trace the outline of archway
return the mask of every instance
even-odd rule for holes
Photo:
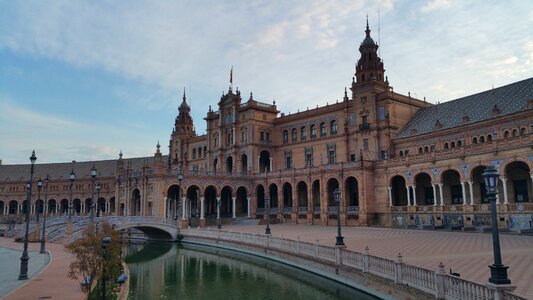
[[[111,197],[109,201],[109,212],[112,213],[116,213],[115,208],[116,206],[115,202],[116,204],[115,199],[115,197]]]
[[[320,201],[321,203],[320,194],[320,182],[319,180],[315,180],[312,185],[312,195],[313,211],[316,212],[320,212],[320,208],[321,206]]]
[[[181,203],[181,209],[186,209],[185,213],[187,218],[199,218],[200,216],[201,210],[200,212],[199,198],[200,194],[199,193],[200,189],[196,186],[191,186],[187,189],[185,203]],[[189,224],[192,226],[198,226],[199,224],[199,220],[194,220],[198,222],[198,224]],[[183,200],[183,196],[182,199],[180,200]]]
[[[256,187],[256,197],[257,207],[258,211],[265,208],[265,188],[261,184]]]
[[[232,205],[232,195],[233,193],[231,187],[227,186],[226,186],[222,188],[221,193],[221,201],[220,205],[221,205],[220,209],[221,217],[232,217],[233,208]]]
[[[346,201],[347,206],[352,207],[358,207],[359,205],[358,184],[358,183],[355,177],[351,176],[346,179],[345,184],[345,191],[344,196]]]
[[[277,208],[279,207],[278,202],[278,190],[277,185],[273,183],[269,187],[270,203],[270,207],[273,208]]]
[[[83,212],[81,213],[86,214],[88,214],[93,209],[92,205],[93,203],[91,198],[86,198],[84,202]]]
[[[0,215],[4,215],[5,205],[3,201],[0,201]]]
[[[177,208],[180,207],[180,189],[179,185],[174,184],[169,187],[167,191],[166,204],[166,209],[165,216],[166,218],[170,218],[176,220],[179,216],[180,218],[179,212]]]
[[[327,181],[327,191],[326,189],[328,202],[328,207],[336,207],[335,199],[334,195],[334,191],[339,188],[339,184],[337,180],[338,179],[332,178]]]
[[[105,198],[101,197],[97,199],[97,205],[96,216],[98,217],[102,215],[102,216],[106,214],[107,213],[106,208],[106,203]]]
[[[507,181],[507,194],[509,202],[528,202],[532,200],[533,196],[531,193],[532,190],[529,166],[525,163],[521,161],[515,161],[506,166],[504,174]],[[500,191],[503,193],[503,189]]]
[[[261,173],[266,172],[270,172],[270,154],[268,151],[264,150],[260,152],[259,165],[259,170]]]
[[[489,203],[489,199],[487,198],[485,184],[483,174],[486,170],[486,166],[476,166],[472,171],[472,181],[473,185],[472,187],[474,203]]]
[[[51,214],[55,214],[57,212],[56,209],[57,205],[57,201],[54,199],[50,199],[48,202],[48,206],[47,213]]]
[[[392,200],[393,206],[407,206],[408,204],[407,199],[407,195],[406,184],[405,179],[401,176],[396,175],[398,176],[394,176],[391,180],[391,186]]]
[[[241,186],[237,189],[236,196],[236,212],[237,216],[247,216],[248,214],[248,200],[247,193],[248,195],[246,188]]]
[[[447,205],[462,204],[463,200],[462,187],[460,181],[460,176],[458,172],[454,170],[450,169],[445,171],[442,175],[443,191],[444,204]]]
[[[9,203],[8,214],[13,215],[13,214],[17,214],[17,208],[18,204],[16,200],[11,200]]]
[[[290,212],[292,209],[292,187],[290,183],[286,182],[287,183],[284,183],[282,187],[283,199],[283,203],[284,211]]]
[[[297,185],[298,205],[298,209],[303,208],[307,209],[308,205],[307,185],[306,182],[302,181],[300,181]]]
[[[216,206],[216,199],[217,193],[216,188],[212,186],[208,186],[204,191],[205,211],[205,218],[216,218],[217,213]]]
[[[35,208],[38,214],[43,214],[44,210],[44,201],[41,199],[39,199],[35,201]]]
[[[63,215],[68,214],[69,206],[69,201],[66,199],[62,199],[60,202],[60,213],[65,214]]]
[[[416,175],[415,180],[415,192],[417,204],[426,205],[433,205],[435,197],[434,198],[433,188],[430,175],[424,172],[423,172]]]
[[[133,216],[141,215],[141,199],[140,190],[136,188],[136,189],[133,190],[132,195],[130,201],[130,215]]]
[[[73,212],[71,213],[78,214],[78,216],[81,212],[81,200],[77,198],[75,199],[74,199],[72,204],[73,208]]]

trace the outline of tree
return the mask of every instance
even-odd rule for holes
[[[66,251],[73,254],[74,258],[69,267],[68,277],[72,279],[81,280],[86,280],[89,288],[83,290],[87,295],[90,291],[94,278],[102,278],[104,263],[106,270],[107,278],[117,278],[121,271],[121,259],[120,255],[121,251],[120,238],[119,232],[115,231],[108,223],[102,223],[97,232],[93,226],[87,226],[83,231],[83,237],[65,246]],[[107,259],[104,259],[104,255],[102,247],[102,239],[107,236],[111,237],[111,242],[107,250]]]

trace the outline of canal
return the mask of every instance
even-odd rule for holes
[[[187,244],[179,245],[172,243],[149,243],[145,244],[130,244],[124,250],[125,259],[130,272],[130,284],[129,299],[265,299],[287,300],[306,299],[378,299],[365,293],[339,283],[305,271],[265,259],[246,254],[207,247]]]

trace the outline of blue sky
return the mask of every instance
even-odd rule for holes
[[[221,93],[228,89],[229,71],[233,64],[234,85],[241,90],[245,101],[252,91],[256,100],[271,103],[274,99],[280,110],[286,113],[324,105],[342,98],[344,89],[351,82],[360,42],[364,39],[365,20],[367,13],[374,40],[379,41],[381,54],[389,80],[395,91],[438,103],[532,77],[533,70],[533,5],[531,1],[411,0],[291,1],[9,1],[0,0],[0,157],[4,164],[27,163],[32,149],[36,150],[39,163],[117,158],[121,148],[125,157],[152,156],[159,139],[165,155],[184,86],[190,99],[197,133],[205,133],[205,116],[209,105],[216,109]],[[378,10],[380,17],[380,35],[378,39]]]

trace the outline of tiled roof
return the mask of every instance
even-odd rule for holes
[[[34,172],[34,178],[42,177],[44,179],[48,174],[51,180],[63,179],[67,180],[71,171],[74,170],[77,178],[90,178],[90,170],[94,163],[98,177],[113,177],[116,175],[117,159],[112,160],[90,161],[81,162],[53,163],[40,164],[36,162]],[[30,176],[30,164],[21,164],[19,165],[0,165],[0,181],[11,181],[28,180]],[[146,163],[152,168],[154,164],[154,156],[146,157],[123,159],[125,168],[130,168],[134,170],[140,170]],[[164,162],[168,156],[163,156]]]
[[[420,109],[398,134],[397,138],[404,138],[460,126],[464,124],[463,118],[468,117],[470,123],[487,120],[494,117],[494,110],[499,110],[497,116],[501,116],[511,114],[530,109],[528,106],[528,101],[533,100],[533,77],[521,81],[497,88],[429,107]]]

